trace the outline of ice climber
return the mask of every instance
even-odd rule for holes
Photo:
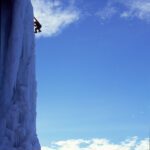
[[[38,20],[34,17],[34,26],[35,28],[34,33],[42,32],[41,31],[42,26]]]

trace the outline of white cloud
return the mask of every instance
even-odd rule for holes
[[[37,35],[44,36],[52,36],[56,34],[62,30],[65,27],[78,20],[79,18],[79,11],[74,8],[72,2],[69,6],[65,6],[65,8],[61,2],[62,1],[56,0],[55,1],[49,0],[50,1],[42,0],[32,0],[33,7],[34,9],[34,13],[35,15],[41,23],[42,25],[42,32],[39,34]]]
[[[126,19],[130,18],[131,19],[136,18],[141,20],[148,21],[149,23],[150,19],[150,0],[110,0],[106,6],[96,14],[99,14],[100,19],[104,20],[105,19],[109,19],[115,15],[117,15],[121,17],[122,18],[126,18]]]
[[[96,13],[96,15],[100,17],[100,19],[104,21],[109,19],[117,13],[117,9],[112,5],[110,4],[112,3],[108,3],[106,7],[105,7],[101,10]]]
[[[42,147],[42,150],[147,150],[148,146],[148,139],[138,140],[137,137],[133,137],[118,144],[113,143],[110,141],[106,139],[97,139],[85,140],[81,139],[73,140],[74,139],[70,140],[62,141],[53,142],[50,147]]]
[[[130,1],[127,3],[126,4],[124,3],[127,9],[128,10],[124,11],[123,12],[121,15],[121,17],[127,17],[125,18],[129,17],[133,17],[131,18],[135,17],[142,20],[150,21],[150,0],[137,0],[133,1]]]
[[[50,148],[49,147],[44,146],[43,145],[42,150],[55,150]]]

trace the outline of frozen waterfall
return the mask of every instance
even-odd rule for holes
[[[1,21],[0,35],[1,35],[0,40],[0,150],[40,150],[40,145],[36,133],[36,90],[35,67],[35,62],[34,39],[33,11],[30,0],[1,0],[1,10],[0,17]]]

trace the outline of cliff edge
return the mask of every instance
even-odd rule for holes
[[[40,150],[40,145],[36,133],[36,87],[35,64],[34,34],[33,15],[33,9],[30,0],[1,0],[0,27],[0,150]]]

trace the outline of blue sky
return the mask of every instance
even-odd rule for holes
[[[58,23],[44,27],[44,23],[50,24],[43,19],[43,32],[41,36],[36,39],[37,75],[38,92],[37,105],[37,123],[38,135],[42,145],[49,145],[51,141],[55,141],[73,139],[81,139],[104,138],[115,142],[119,142],[125,139],[136,136],[140,139],[147,138],[150,126],[150,122],[149,118],[150,114],[150,68],[149,70],[150,62],[150,45],[149,41],[150,29],[150,1],[146,0],[142,1],[138,0],[131,1],[129,0],[127,4],[123,1],[119,2],[115,1],[81,0],[83,1],[70,1],[70,4],[66,1],[61,2],[57,1],[56,6],[46,9],[53,12],[47,17]],[[37,8],[37,15],[40,21],[40,13]],[[55,16],[55,18],[51,18],[51,15]],[[49,0],[49,4],[53,3]],[[48,27],[52,28],[49,31]]]

